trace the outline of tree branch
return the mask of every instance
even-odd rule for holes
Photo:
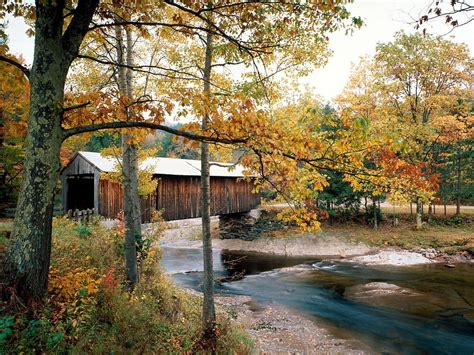
[[[145,128],[163,131],[178,136],[192,140],[204,142],[228,144],[233,144],[244,143],[248,141],[250,137],[232,139],[228,138],[210,137],[183,131],[159,124],[143,121],[116,121],[112,122],[108,122],[66,129],[63,132],[64,139],[68,138],[74,135],[101,130],[108,129],[133,128]]]
[[[18,62],[13,59],[0,54],[0,61],[2,61],[14,66],[20,70],[22,71],[22,72],[26,77],[29,81],[30,75],[30,70]]]
[[[93,15],[99,3],[99,0],[79,0],[75,9],[74,10],[74,15],[69,25],[65,31],[62,38],[62,44],[64,51],[64,58],[67,63],[71,63],[76,57],[79,51],[79,48],[88,30],[89,24],[92,20]],[[70,67],[67,64],[66,67]]]
[[[73,110],[82,108],[87,106],[91,104],[91,102],[89,101],[85,102],[80,104],[74,105],[67,107],[63,108],[63,113],[66,112]]]

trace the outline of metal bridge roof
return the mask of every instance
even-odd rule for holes
[[[201,176],[201,161],[199,160],[180,159],[174,158],[151,157],[142,162],[140,168],[145,169],[151,169],[153,174],[162,175],[189,176]],[[120,163],[120,159],[113,157],[105,157],[100,154],[101,153],[80,151],[79,154],[91,164],[98,168],[101,172],[112,172],[117,170],[117,164]],[[221,163],[211,162],[210,172],[210,176],[221,177],[244,177],[243,170],[245,168],[241,165],[236,165],[225,163]]]

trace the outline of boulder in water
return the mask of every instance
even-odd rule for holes
[[[406,266],[422,264],[427,264],[431,263],[431,260],[420,254],[403,250],[386,250],[373,254],[361,256],[358,256],[348,260],[349,262],[353,262],[365,264],[370,265],[385,265],[402,266]]]
[[[369,282],[371,283],[357,285],[345,288],[344,297],[349,300],[373,306],[391,308],[410,312],[422,315],[432,314],[440,310],[442,301],[435,296],[428,295],[409,288],[402,287],[397,285],[383,282]]]

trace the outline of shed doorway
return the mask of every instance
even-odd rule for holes
[[[66,210],[73,210],[77,209],[81,210],[94,208],[94,174],[83,174],[85,175],[68,176],[66,180],[67,186],[67,197]]]

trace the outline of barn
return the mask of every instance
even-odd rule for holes
[[[76,154],[66,167],[61,170],[62,197],[64,212],[77,209],[81,210],[94,208],[101,216],[114,219],[123,208],[123,192],[120,184],[104,178],[103,173],[116,171],[118,160],[112,157],[103,157],[100,153],[80,151]],[[142,222],[150,222],[152,210],[162,210],[164,220],[175,220],[200,217],[200,160],[194,160],[153,157],[144,161],[142,166],[152,170],[154,178],[159,179],[156,191],[141,200]],[[253,192],[254,185],[252,181],[244,180],[243,167],[238,165],[234,168],[229,168],[230,164],[219,163],[219,165],[211,165],[210,171],[211,181],[211,215],[223,215],[247,212],[257,207],[260,203],[260,195]]]

